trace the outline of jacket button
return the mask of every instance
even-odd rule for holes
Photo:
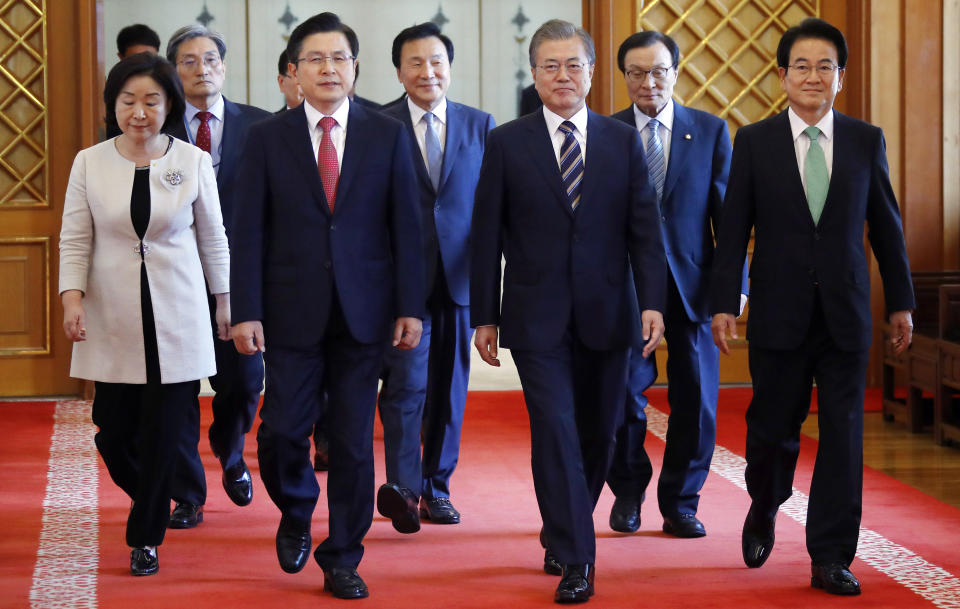
[[[337,230],[336,229],[336,224],[331,224],[330,226],[330,230],[333,231]]]
[[[330,261],[328,260],[323,263],[323,267],[328,270],[330,269],[332,265]]]

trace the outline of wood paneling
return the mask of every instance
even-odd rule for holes
[[[597,58],[597,62],[587,103],[591,110],[602,114],[609,115],[630,105],[621,74],[617,66],[617,52],[621,43],[634,31],[637,12],[637,0],[583,0],[583,28],[589,32],[594,41]]]
[[[49,239],[41,237],[33,239],[0,239],[0,283],[3,287],[0,298],[0,356],[48,355],[50,351],[49,304],[49,283],[46,274],[49,268]]]

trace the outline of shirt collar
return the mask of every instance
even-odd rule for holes
[[[427,111],[422,108],[413,102],[409,96],[407,96],[407,104],[410,112],[412,125],[416,126],[420,122]],[[438,105],[431,111],[441,123],[446,124],[446,118],[447,102],[445,96],[444,96]]]
[[[214,104],[207,109],[216,119],[223,122],[225,103],[221,93]],[[186,102],[186,111],[185,113],[188,118],[188,121],[192,121],[196,116],[197,113],[202,111],[202,110],[194,106],[189,102]]]
[[[340,127],[346,129],[349,111],[350,102],[348,97],[345,97],[343,102],[331,115]],[[307,119],[308,124],[311,129],[317,129],[319,122],[325,115],[314,107],[305,99],[303,104]]]
[[[563,122],[568,120],[573,123],[579,133],[585,138],[587,133],[588,111],[585,104],[580,110],[570,118],[566,119],[551,111],[544,104],[543,111],[549,134],[553,137]]]
[[[670,98],[667,103],[661,111],[654,118],[669,131],[672,132],[672,128],[674,120],[674,102]],[[643,130],[652,118],[640,111],[634,103],[633,107],[635,122],[638,130]]]
[[[809,125],[790,107],[788,110],[788,115],[792,134],[792,138],[795,142]],[[833,137],[834,123],[834,114],[831,108],[820,120],[815,126],[819,128],[823,136],[832,141]]]

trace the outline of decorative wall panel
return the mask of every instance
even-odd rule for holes
[[[46,237],[0,239],[0,284],[3,288],[0,292],[0,356],[38,355],[50,353],[49,288],[50,239]]]

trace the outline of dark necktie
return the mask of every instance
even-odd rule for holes
[[[211,131],[209,122],[213,115],[213,114],[207,111],[200,111],[195,116],[201,121],[196,136],[196,146],[208,153],[211,153]]]
[[[582,155],[580,146],[573,134],[576,127],[571,121],[564,121],[558,128],[565,135],[560,150],[560,168],[563,186],[571,206],[574,210],[580,201],[581,189],[584,167]]]
[[[325,116],[320,120],[319,124],[322,134],[318,152],[318,169],[331,214],[334,210],[339,174],[339,168],[336,150],[331,139],[332,128],[338,124],[333,117]]]

